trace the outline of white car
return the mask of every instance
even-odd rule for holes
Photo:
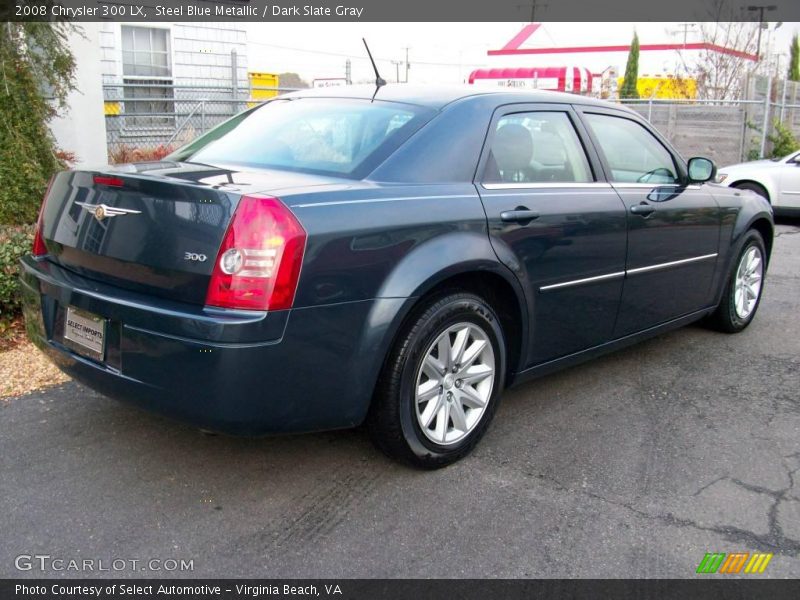
[[[719,168],[715,182],[731,187],[752,190],[764,197],[772,204],[775,214],[792,215],[800,215],[800,150],[782,158],[762,160],[738,164]]]

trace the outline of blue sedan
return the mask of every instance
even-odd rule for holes
[[[486,432],[506,387],[701,319],[725,332],[742,331],[756,315],[773,240],[773,218],[769,202],[751,191],[715,185],[715,165],[700,156],[687,162],[646,122],[624,107],[582,97],[555,93],[389,85],[379,89],[357,86],[287,94],[236,116],[161,161],[58,173],[52,180],[43,203],[32,254],[23,260],[24,307],[30,338],[70,376],[107,395],[214,431],[254,435],[346,428],[365,423],[378,446],[393,457],[427,468],[444,466],[466,455]]]

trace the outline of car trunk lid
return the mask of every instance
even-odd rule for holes
[[[51,183],[42,218],[42,234],[48,249],[48,259],[87,278],[139,292],[180,301],[204,304],[218,251],[240,199],[253,191],[276,190],[299,185],[326,185],[326,179],[310,175],[281,172],[244,172],[215,166],[167,162],[123,166],[113,170],[95,171],[71,171],[59,173]]]

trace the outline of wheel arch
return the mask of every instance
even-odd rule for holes
[[[747,232],[753,230],[758,231],[764,241],[767,266],[769,262],[774,241],[774,223],[771,210],[762,198],[754,197],[752,202],[746,202],[740,210],[726,249],[725,248],[723,267],[719,273],[719,277],[714,304],[719,304],[727,282],[727,278],[740,251],[743,243],[743,239]]]
[[[522,286],[513,273],[496,258],[487,236],[474,233],[451,233],[421,245],[401,261],[386,280],[368,318],[358,355],[364,357],[359,376],[367,385],[369,400],[363,408],[363,415],[366,416],[379,376],[398,337],[411,320],[431,299],[451,291],[468,291],[480,296],[491,305],[497,314],[506,339],[506,385],[509,385],[527,351],[528,325],[527,301]],[[450,262],[454,256],[461,256],[457,262]]]
[[[754,229],[760,233],[764,241],[767,257],[767,263],[771,255],[774,238],[774,230],[772,222],[764,217],[759,217],[750,222],[748,229]]]
[[[741,184],[745,184],[747,183],[757,185],[766,191],[766,200],[772,205],[774,194],[773,186],[767,182],[747,177],[742,177],[729,184],[729,187],[738,188]]]

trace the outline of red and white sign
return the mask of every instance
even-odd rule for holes
[[[486,85],[513,88],[548,90],[583,94],[592,93],[592,74],[587,68],[571,67],[510,68],[480,69],[471,72],[468,83],[476,85]]]

